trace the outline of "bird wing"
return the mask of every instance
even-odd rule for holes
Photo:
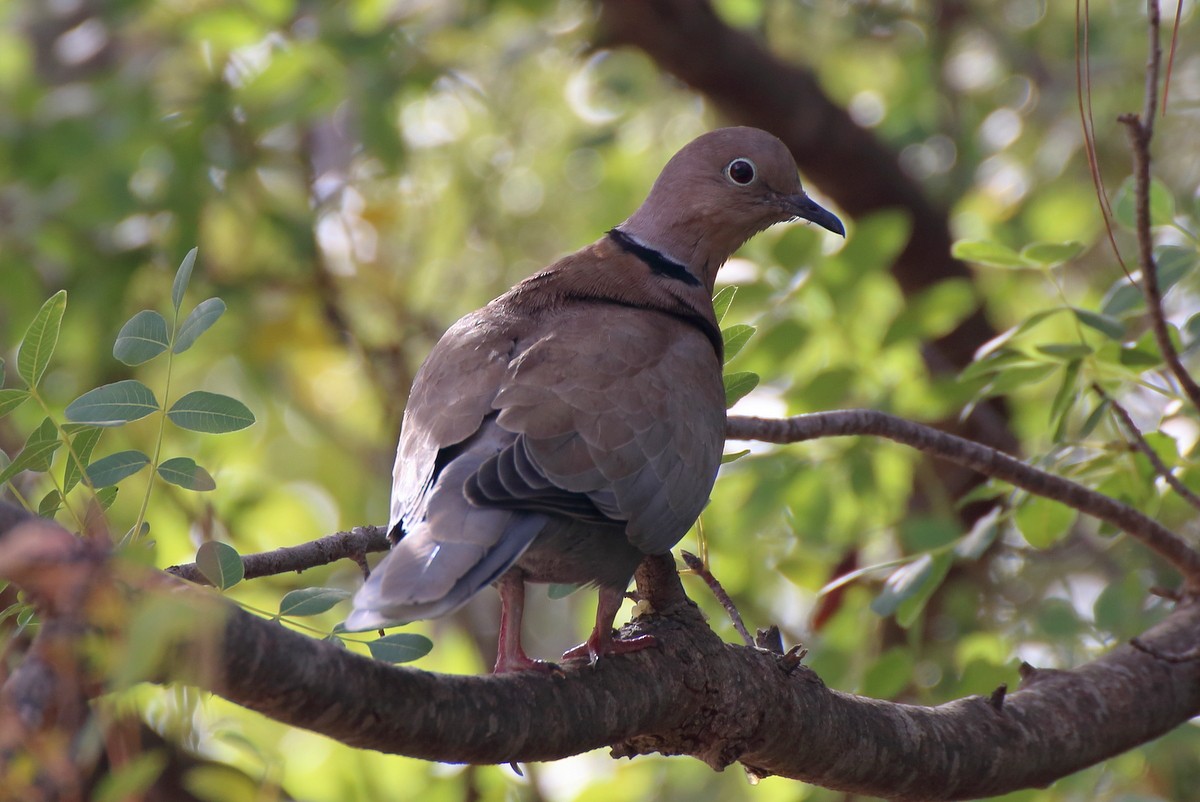
[[[698,329],[665,312],[615,304],[595,303],[575,306],[556,316],[545,332],[512,360],[493,402],[500,428],[517,434],[512,444],[481,466],[466,490],[475,503],[551,511],[585,520],[625,521],[628,539],[646,554],[667,551],[684,535],[706,503],[718,468],[724,437],[725,413],[720,364],[709,341]]]

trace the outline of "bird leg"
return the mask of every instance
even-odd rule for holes
[[[521,644],[521,631],[525,594],[525,583],[520,571],[510,570],[504,573],[497,582],[501,603],[501,616],[497,648],[497,658],[493,671],[496,674],[522,670],[554,670],[555,666],[551,663],[530,658],[525,653]]]
[[[563,660],[587,659],[590,664],[595,664],[600,656],[633,652],[656,645],[656,639],[650,635],[643,635],[628,639],[617,639],[613,637],[614,619],[624,599],[624,590],[601,585],[599,595],[595,627],[587,641],[563,653]]]

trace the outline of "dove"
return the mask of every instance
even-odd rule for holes
[[[709,499],[723,452],[726,416],[722,376],[723,339],[711,302],[717,271],[747,239],[774,224],[800,218],[844,236],[842,221],[806,195],[787,146],[771,134],[749,127],[712,130],[686,145],[668,161],[639,209],[596,241],[559,260],[448,328],[418,371],[405,409],[393,475],[389,536],[393,544],[355,596],[345,627],[356,632],[447,615],[492,583],[502,599],[495,673],[554,666],[527,656],[520,642],[526,582],[586,584],[599,589],[595,628],[586,642],[562,655],[565,660],[622,654],[654,645],[652,636],[614,638],[613,623],[633,574],[644,556],[667,553],[690,529]]]

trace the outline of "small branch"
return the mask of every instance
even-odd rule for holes
[[[1180,537],[1139,511],[1069,480],[1041,471],[989,447],[884,413],[871,410],[844,410],[774,419],[733,416],[727,420],[728,439],[764,441],[783,444],[829,436],[872,435],[890,439],[1014,485],[1034,494],[1052,499],[1120,528],[1158,554],[1183,574],[1191,590],[1200,590],[1200,554]]]
[[[1093,390],[1112,407],[1127,433],[1133,445],[1148,459],[1158,475],[1162,477],[1181,497],[1195,508],[1200,511],[1200,498],[1182,483],[1162,461],[1140,432],[1126,409],[1106,393],[1099,385],[1093,384]]]
[[[716,599],[722,604],[730,618],[733,625],[747,646],[754,646],[755,642],[750,636],[742,618],[731,598],[717,579],[698,557],[686,551],[681,551],[681,556],[690,570],[703,579]]]
[[[290,572],[297,572],[331,563],[344,558],[360,561],[366,553],[387,551],[390,547],[384,527],[362,526],[347,532],[338,532],[298,546],[286,547],[266,552],[242,556],[246,579],[256,578]],[[166,568],[166,572],[191,582],[206,585],[212,584],[200,573],[194,562]]]
[[[1127,127],[1133,156],[1136,205],[1136,227],[1139,263],[1142,274],[1142,288],[1156,342],[1171,373],[1177,380],[1195,409],[1200,410],[1200,387],[1185,368],[1171,340],[1164,314],[1162,298],[1153,251],[1150,202],[1151,184],[1151,156],[1150,152],[1156,108],[1161,58],[1159,6],[1157,0],[1148,0],[1149,53],[1146,69],[1144,108],[1141,117],[1132,113],[1122,114],[1118,120]]]

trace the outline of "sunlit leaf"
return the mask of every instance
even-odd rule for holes
[[[980,240],[961,240],[954,243],[951,250],[952,255],[958,259],[980,265],[991,267],[1028,269],[1034,266],[1025,260],[1014,250],[997,242]]]
[[[115,358],[127,365],[137,365],[147,362],[165,351],[169,346],[169,337],[167,323],[160,313],[150,310],[142,310],[125,323],[120,331],[114,344],[113,353]]]
[[[136,380],[123,380],[86,392],[70,404],[65,411],[66,417],[72,421],[100,426],[113,426],[140,419],[158,410],[159,405],[153,393],[146,385]]]
[[[402,663],[412,661],[424,656],[432,650],[433,644],[427,637],[413,633],[396,633],[371,641],[367,644],[371,654],[375,659],[392,663]]]
[[[721,464],[729,464],[751,453],[749,449],[744,449],[739,451],[723,454],[721,458]]]
[[[188,430],[207,433],[226,433],[246,428],[255,422],[254,414],[241,402],[228,396],[204,391],[193,391],[180,398],[167,413],[168,418],[177,425]]]
[[[754,326],[743,324],[737,324],[727,328],[722,331],[725,349],[724,358],[725,364],[733,359],[744,347],[756,330]]]
[[[87,466],[86,471],[90,485],[97,488],[111,486],[136,473],[150,463],[150,458],[142,452],[135,450],[126,450],[99,459]]]
[[[211,475],[191,458],[183,457],[176,457],[162,462],[158,467],[157,471],[160,477],[170,483],[194,491],[210,491],[216,488],[215,482]]]
[[[1058,502],[1038,496],[1028,496],[1018,507],[1014,515],[1014,520],[1023,537],[1035,548],[1047,548],[1067,534],[1077,515],[1075,510]]]
[[[713,300],[714,312],[718,323],[722,322],[737,292],[737,287],[732,285],[723,288],[714,295]]]
[[[350,591],[338,588],[314,587],[290,591],[281,600],[279,606],[279,616],[285,616],[302,617],[316,615],[327,611],[343,600],[348,599],[351,595]]]
[[[196,565],[202,575],[218,589],[225,590],[232,587],[244,578],[244,565],[238,552],[230,545],[217,541],[207,541],[201,545],[196,554]]]
[[[41,424],[29,435],[22,449],[12,461],[0,473],[0,484],[10,479],[22,471],[45,472],[51,467],[53,455],[62,444],[52,420],[46,417]]]
[[[1052,243],[1046,242],[1027,245],[1020,253],[1021,258],[1029,262],[1045,266],[1051,266],[1069,261],[1079,255],[1084,249],[1084,245],[1079,242]]]
[[[1000,506],[996,506],[976,521],[969,532],[953,547],[954,555],[960,559],[971,561],[978,560],[995,541],[999,533],[1001,516],[1004,511]]]
[[[17,372],[29,388],[36,388],[47,368],[57,343],[67,300],[66,290],[60,290],[44,303],[37,313],[27,329],[18,350],[17,359]]]
[[[723,378],[727,408],[731,407],[739,400],[754,389],[760,381],[758,374],[751,372],[726,373]]]
[[[177,354],[186,351],[195,341],[202,334],[206,331],[219,319],[226,309],[224,302],[219,298],[214,297],[201,302],[188,316],[181,325],[172,348],[173,352]]]
[[[193,247],[185,256],[180,265],[173,281],[172,290],[172,300],[175,311],[178,313],[191,277],[197,254],[197,248]]]

